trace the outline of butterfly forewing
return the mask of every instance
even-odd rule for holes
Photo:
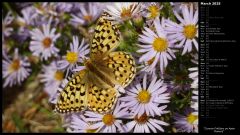
[[[91,46],[91,50],[90,57],[91,59],[95,59],[100,57],[101,58],[105,56],[111,51],[118,46],[120,37],[120,33],[116,25],[113,25],[111,21],[110,21],[105,18],[107,15],[105,12],[100,18],[98,21],[93,38]]]

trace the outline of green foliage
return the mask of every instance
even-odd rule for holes
[[[30,132],[24,127],[24,123],[23,120],[18,114],[14,113],[12,116],[12,119],[14,123],[19,130],[19,132],[24,133]]]
[[[124,22],[124,25],[121,25],[120,28],[119,28],[122,35],[122,39],[118,48],[118,50],[129,52],[136,52],[137,48],[136,43],[137,45],[138,37],[138,32],[137,34],[136,29],[133,25],[132,21],[131,20]]]
[[[172,7],[170,4],[170,2],[165,2],[161,3],[163,6],[162,10],[160,12],[160,16],[164,16],[162,17],[168,18],[173,21],[176,22],[176,18],[173,12]]]

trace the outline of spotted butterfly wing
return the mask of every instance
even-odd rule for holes
[[[117,83],[114,83],[123,86],[121,87],[126,87],[133,79],[135,77],[136,71],[136,67],[134,59],[131,55],[125,52],[112,52],[108,54],[108,59],[104,61],[104,64],[108,67],[110,72],[108,73],[109,77],[111,74],[111,78]]]
[[[94,86],[96,85],[92,85],[89,87],[88,96],[88,108],[93,111],[96,112],[100,113],[104,113],[109,111],[112,110],[113,107],[117,100],[116,101],[117,96],[117,92],[115,88],[111,88],[105,89]]]
[[[72,77],[68,82],[66,86],[62,89],[60,88],[61,90],[59,98],[56,105],[56,111],[60,113],[78,112],[79,111],[85,110],[87,105],[86,87],[87,87],[85,83],[82,81],[84,76],[84,71],[85,70],[81,71],[72,76]]]
[[[116,25],[113,25],[111,21],[107,20],[106,17],[110,16],[108,13],[104,12],[102,16],[99,19],[96,26],[94,35],[91,46],[90,58],[93,60],[97,59],[98,61],[99,57],[101,59],[104,57],[111,51],[118,46],[120,38],[120,33]]]

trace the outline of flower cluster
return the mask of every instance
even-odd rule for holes
[[[85,69],[84,61],[90,57],[92,40],[97,21],[103,12],[107,12],[109,16],[105,18],[109,20],[119,28],[121,35],[120,45],[115,49],[131,53],[134,58],[137,65],[137,74],[133,81],[120,92],[116,103],[111,111],[103,114],[96,113],[89,110],[85,110],[77,113],[63,114],[63,124],[67,132],[139,132],[143,133],[158,132],[198,132],[198,54],[198,8],[196,3],[166,2],[145,2],[99,3],[95,2],[83,3],[72,2],[66,3],[62,2],[58,3],[48,2],[42,3],[4,3],[2,25],[2,69],[4,84],[4,88],[22,85],[27,85],[36,78],[40,82],[43,89],[49,96],[49,102],[56,104],[59,97],[59,93],[58,88],[66,85],[67,81],[71,74]],[[16,10],[10,7],[18,7]]]

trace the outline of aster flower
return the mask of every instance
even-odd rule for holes
[[[92,128],[90,123],[88,122],[87,121],[85,117],[86,116],[84,116],[81,114],[71,114],[71,116],[70,116],[72,119],[68,126],[67,125],[68,129],[67,127],[67,132],[74,133],[89,133],[94,132],[98,129],[94,129]]]
[[[30,7],[27,7],[21,10],[21,12],[22,16],[17,16],[16,21],[16,23],[20,26],[18,30],[17,34],[14,34],[14,38],[20,42],[21,42],[25,41],[29,36],[30,38],[30,33],[29,26],[34,26],[34,20],[37,16],[37,14],[34,7],[32,6],[28,6]]]
[[[175,122],[174,123],[177,130],[177,132],[185,132],[189,133],[192,132],[197,133],[198,131],[198,116],[194,114],[193,114],[191,109],[188,108],[185,110],[183,115],[176,113],[173,118],[174,118]]]
[[[154,60],[154,58],[153,58],[148,61],[141,62],[137,61],[136,60],[136,65],[138,65],[138,67],[136,68],[140,69],[139,73],[138,71],[135,78],[138,76],[140,77],[137,78],[142,79],[145,74],[147,74],[152,77],[157,76],[157,68],[153,66],[152,65],[152,64]],[[134,53],[132,54],[135,59],[137,60],[142,56],[138,53]]]
[[[11,87],[16,84],[21,85],[21,81],[22,82],[29,76],[31,71],[30,67],[30,63],[28,61],[27,57],[20,56],[18,53],[18,49],[15,49],[13,58],[12,59],[6,56],[7,55],[3,55],[5,58],[5,60],[3,60],[3,66],[2,64],[3,71],[2,69],[3,77],[5,80],[3,86],[4,87],[9,86]]]
[[[13,30],[14,29],[8,26],[12,23],[12,22],[14,18],[15,17],[13,17],[11,12],[8,12],[5,18],[4,19],[3,21],[2,19],[2,44],[4,41],[4,37],[6,37],[10,35]]]
[[[97,129],[96,132],[101,132],[105,133],[108,132],[112,133],[119,132],[125,132],[124,127],[123,129],[123,124],[121,119],[127,116],[128,115],[127,110],[125,107],[123,110],[122,106],[123,105],[119,102],[118,101],[115,107],[115,108],[112,113],[101,114],[93,113],[95,112],[86,111],[85,116],[87,116],[86,120],[89,122],[93,122],[93,123],[90,128]]]
[[[185,6],[191,7],[189,6],[193,5],[194,10],[197,10],[198,8],[198,3],[196,2],[170,2],[170,5],[173,6],[173,10],[177,12],[178,13],[180,13]]]
[[[190,78],[194,80],[192,84],[191,85],[192,88],[198,88],[198,67],[195,67],[187,69],[192,73],[189,74],[189,78]]]
[[[191,104],[191,108],[195,109],[194,110],[193,114],[197,116],[198,116],[199,105],[197,104],[199,104],[198,99],[198,89],[194,89],[192,93],[193,93],[192,98]]]
[[[189,74],[189,79],[190,77],[193,81],[192,85],[191,83],[191,88],[197,89],[198,87],[198,67],[196,66],[197,67],[190,68],[188,69],[190,73]],[[193,59],[190,61],[192,62],[197,65],[198,65],[198,53],[195,54],[191,56],[195,59]]]
[[[164,7],[158,3],[154,2],[149,2],[151,3],[142,3],[142,7],[144,11],[143,14],[144,17],[148,19],[155,19],[155,18],[160,16],[160,10]]]
[[[101,10],[100,6],[98,4],[94,3],[88,3],[85,5],[81,5],[80,12],[77,13],[77,15],[73,14],[71,14],[72,17],[74,17],[70,20],[74,23],[80,24],[79,23],[82,25],[87,25],[95,21],[100,15],[102,11]]]
[[[24,27],[28,25],[33,25],[33,19],[37,17],[37,15],[34,7],[30,6],[31,7],[27,7],[21,10],[22,18],[21,16],[17,16],[16,21],[19,26]]]
[[[49,101],[53,104],[57,104],[58,97],[60,96],[61,91],[63,91],[63,90],[69,81],[69,78],[64,78],[57,89],[58,90],[54,93],[53,91],[51,94]],[[55,107],[54,112],[56,112],[56,108]],[[68,115],[70,114],[65,114]]]
[[[136,82],[136,84],[133,83],[127,91],[126,89],[126,94],[128,94],[124,97],[121,97],[119,100],[126,102],[124,105],[124,107],[129,107],[130,110],[133,114],[134,115],[140,116],[145,113],[148,115],[152,116],[156,116],[155,115],[161,116],[161,110],[159,110],[158,105],[170,102],[168,99],[171,98],[167,96],[169,96],[169,93],[165,93],[166,89],[167,91],[166,87],[161,79],[157,80],[157,79],[156,75],[152,80],[147,81],[147,75],[145,74],[143,78],[142,84],[141,86],[140,82]],[[148,88],[147,86],[148,84]]]
[[[68,75],[70,69],[71,70],[72,70],[76,68],[76,67],[81,68],[83,68],[83,66],[78,66],[79,61],[81,63],[82,63],[84,58],[86,58],[85,55],[89,53],[88,45],[89,47],[89,45],[84,43],[84,39],[82,39],[82,41],[80,45],[79,44],[79,40],[77,36],[73,36],[73,43],[70,44],[70,51],[67,51],[67,55],[62,57],[64,58],[62,59],[65,59],[57,62],[58,66],[58,69],[63,70],[67,69],[67,71],[66,75]]]
[[[198,44],[197,40],[198,36],[198,23],[197,25],[198,19],[198,13],[197,9],[194,13],[193,9],[193,5],[191,5],[189,11],[188,6],[184,6],[184,8],[182,8],[182,11],[183,19],[175,10],[174,13],[176,17],[180,22],[180,24],[178,24],[169,20],[166,21],[166,30],[169,34],[169,38],[173,40],[175,40],[175,42],[181,42],[175,47],[183,47],[183,50],[182,55],[183,55],[187,52],[191,52],[192,50],[192,44],[194,45],[197,51],[198,51]]]
[[[81,9],[84,5],[84,3],[80,2],[72,2],[72,6],[71,13],[78,14],[76,13],[80,12],[80,7]]]
[[[159,18],[156,18],[154,22],[154,25],[157,33],[146,27],[144,27],[144,30],[142,35],[140,35],[139,40],[142,44],[138,46],[142,49],[140,49],[136,52],[143,53],[142,57],[140,57],[139,61],[141,62],[145,61],[146,62],[152,59],[154,59],[150,67],[155,67],[158,62],[160,62],[160,70],[162,74],[164,72],[164,68],[166,68],[168,64],[168,60],[172,60],[172,58],[175,58],[174,52],[171,48],[174,46],[171,40],[170,41],[164,29],[165,25],[165,21],[164,17],[161,22],[161,24]]]
[[[139,68],[141,68],[141,71],[146,72],[152,75],[152,76],[156,76],[157,69],[155,64],[154,66],[153,63],[155,59],[155,57],[153,57],[153,58],[149,60],[144,62]]]
[[[193,93],[192,97],[191,106],[194,110],[195,111],[194,114],[197,115],[198,115],[198,73],[199,75],[198,71],[198,67],[195,67],[187,69],[190,71],[189,78],[191,78],[193,81],[191,85],[191,88],[193,88],[192,95]],[[196,59],[191,61],[194,62],[192,63],[198,64],[198,54],[196,54],[193,57]]]
[[[45,65],[44,64],[42,72],[39,76],[40,78],[40,82],[44,83],[44,91],[51,97],[53,97],[57,92],[57,90],[64,78],[64,73],[62,71],[58,70],[57,69],[56,62],[54,61],[52,62],[48,65],[47,66]]]
[[[44,2],[35,6],[36,10],[37,13],[41,15],[52,16],[57,16],[58,14],[56,10],[56,3],[52,2],[47,3],[49,2]]]
[[[40,29],[36,28],[31,31],[30,32],[32,40],[30,43],[30,47],[29,48],[33,53],[33,55],[40,57],[42,59],[46,60],[53,55],[56,56],[59,51],[59,49],[54,46],[55,41],[60,37],[60,34],[55,34],[56,28],[50,29],[50,24],[52,19],[50,17],[48,24],[43,24],[42,28],[43,30],[42,32]]]
[[[58,2],[57,4],[56,2],[56,11],[59,12],[68,12],[68,14],[71,10],[73,6],[73,4],[71,3],[62,2]]]
[[[135,133],[151,133],[149,132],[157,133],[157,131],[159,131],[164,132],[164,128],[163,130],[162,126],[168,126],[169,124],[163,121],[156,119],[151,116],[148,115],[145,113],[143,114],[139,117],[136,116],[131,114],[132,115],[128,118],[132,118],[133,120],[127,123],[126,122],[127,132],[129,132],[133,131]],[[160,108],[163,113],[165,111],[162,109],[166,109],[164,107],[162,108]]]
[[[144,64],[138,67],[142,69],[136,74],[144,75],[144,73],[142,72],[144,72],[152,77],[157,76],[157,68],[156,67],[152,67],[151,63],[152,64],[151,62],[155,59],[152,59],[146,62],[144,62]],[[160,72],[160,77],[162,77],[162,76]],[[160,78],[162,79],[164,78]]]
[[[34,7],[36,11],[37,15],[37,16],[34,20],[34,25],[39,27],[42,26],[42,25],[47,23],[50,18],[51,20],[52,25],[56,27],[57,25],[60,21],[60,17],[64,16],[62,14],[62,10],[61,12],[57,11],[57,4],[54,2],[43,2],[45,3],[38,4],[37,3]]]
[[[116,23],[121,23],[134,17],[141,12],[141,5],[139,3],[131,2],[117,2],[112,5],[107,5],[105,11],[109,13],[112,17],[107,18],[111,20],[112,20]]]

